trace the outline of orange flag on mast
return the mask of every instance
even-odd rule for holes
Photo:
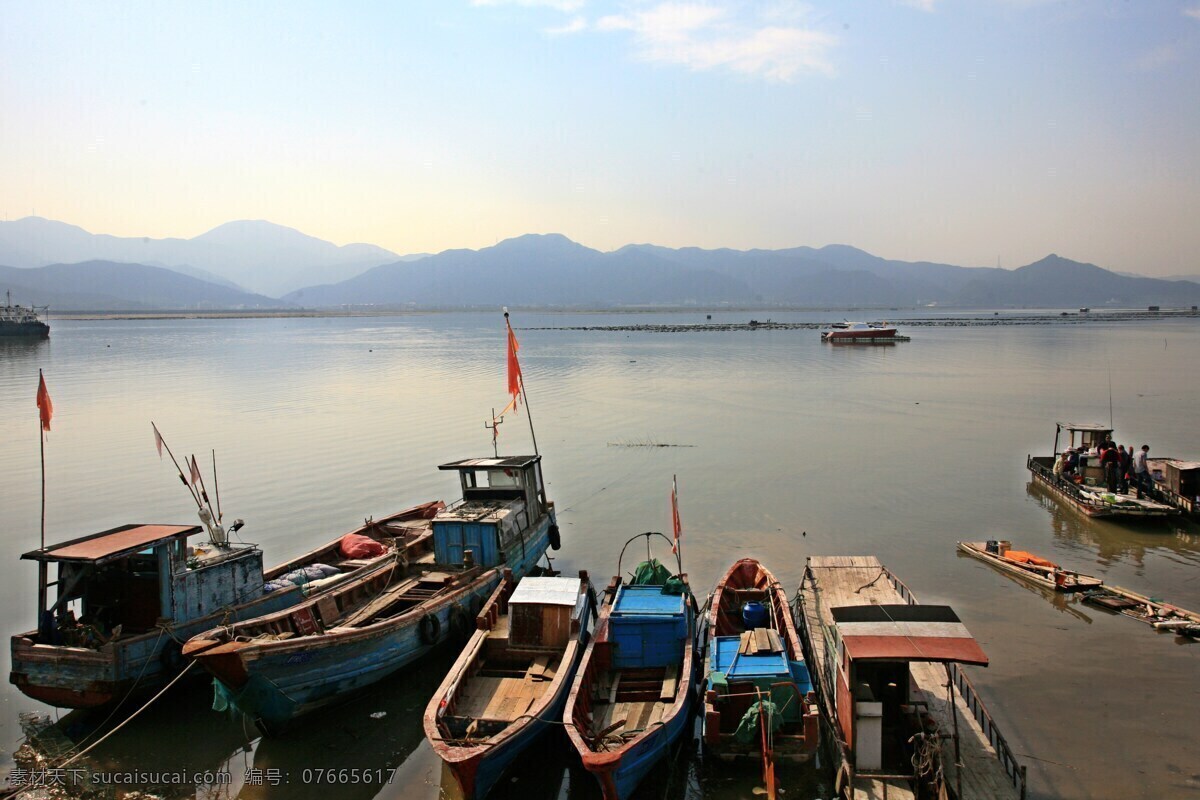
[[[508,389],[512,399],[506,408],[501,411],[501,416],[508,411],[516,408],[521,392],[523,378],[517,356],[519,344],[511,327],[507,311],[505,311],[505,319],[507,330],[508,347],[507,358],[507,367]]]
[[[51,420],[53,413],[53,405],[41,370],[39,370],[39,386],[37,392],[36,401],[39,412],[40,422],[42,431],[51,431]]]
[[[677,478],[673,475],[671,498],[673,533],[673,544],[672,548],[673,554],[678,555],[678,547],[682,532],[678,501]]]

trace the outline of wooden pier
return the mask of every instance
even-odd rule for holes
[[[955,642],[964,653],[972,646],[986,664],[986,658],[960,623],[961,638],[939,638],[941,628],[955,630],[953,623],[911,621],[891,623],[906,634],[900,637],[880,636],[875,647],[898,644],[895,662],[875,654],[851,665],[862,670],[885,662],[897,677],[907,667],[907,701],[883,712],[912,714],[914,723],[930,735],[944,778],[940,788],[960,800],[1014,799],[1025,797],[1025,768],[1019,764],[962,669],[953,660],[964,660],[954,653]],[[851,649],[849,626],[839,627],[834,608],[844,620],[846,606],[876,606],[890,616],[899,616],[898,607],[918,605],[908,589],[873,556],[809,557],[799,594],[796,613],[811,670],[817,682],[822,709],[840,753],[837,787],[842,797],[864,800],[921,796],[922,788],[909,772],[882,763],[879,768],[859,769],[854,749],[865,734],[848,737],[844,734],[858,712],[857,693],[852,696],[840,654]],[[945,607],[920,607],[933,620],[932,613]],[[906,648],[925,654],[915,657],[903,653]],[[941,655],[934,654],[940,643],[943,650]]]

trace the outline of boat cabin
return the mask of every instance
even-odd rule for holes
[[[34,643],[82,647],[95,649],[120,636],[131,636],[151,631],[162,622],[179,624],[216,613],[222,609],[263,595],[263,555],[256,545],[204,543],[189,547],[188,538],[203,532],[201,526],[141,525],[122,526],[26,553],[21,558],[39,562],[38,627]],[[57,575],[50,581],[50,565],[57,565]],[[55,589],[53,602],[49,597],[51,588]]]
[[[438,469],[459,472],[463,498],[440,512],[433,521],[435,559],[438,564],[460,566],[478,565],[486,569],[508,562],[508,554],[515,549],[519,552],[527,532],[539,525],[553,508],[546,498],[539,456],[516,456],[496,458],[469,459],[440,465]]]
[[[1097,449],[1100,445],[1111,438],[1113,430],[1111,425],[1075,423],[1057,423],[1055,440],[1054,455],[1061,453],[1059,438],[1062,431],[1067,431],[1069,437],[1065,447],[1087,450]],[[1078,442],[1075,441],[1078,435]]]
[[[907,774],[913,768],[904,745],[914,733],[926,730],[922,715],[927,698],[915,686],[913,671],[930,663],[961,663],[987,666],[988,658],[951,608],[944,606],[896,604],[843,606],[830,609],[834,621],[833,636],[838,661],[835,706],[838,724],[845,741],[851,744],[855,770]]]

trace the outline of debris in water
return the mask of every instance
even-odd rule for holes
[[[370,714],[370,718],[375,719],[381,719],[387,716],[387,712],[382,711],[378,711]]]

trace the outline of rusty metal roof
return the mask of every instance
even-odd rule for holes
[[[22,559],[46,561],[104,562],[129,555],[166,541],[178,538],[183,538],[203,531],[199,525],[161,525],[133,524],[123,526],[23,554]]]
[[[905,661],[954,662],[986,666],[989,659],[952,609],[946,606],[910,605],[842,606],[831,610],[849,658],[857,660],[871,659]]]

